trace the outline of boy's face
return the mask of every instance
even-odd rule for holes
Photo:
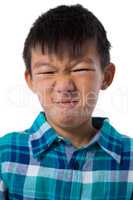
[[[41,50],[38,48],[32,50],[31,62],[32,78],[26,70],[25,74],[25,78],[29,86],[38,96],[40,102],[44,110],[47,119],[56,125],[63,128],[69,129],[78,127],[90,118],[95,107],[100,89],[104,89],[111,84],[114,74],[114,65],[112,64],[108,65],[104,71],[101,70],[101,68],[99,56],[94,45],[90,45],[90,46],[81,57],[75,59],[71,59],[67,54],[61,59],[55,55],[42,54]],[[106,81],[106,86],[104,85]]]

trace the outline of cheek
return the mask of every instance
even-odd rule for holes
[[[37,85],[36,83],[36,93],[38,97],[41,104],[41,105],[50,106],[51,102],[50,100],[51,98],[52,85],[51,82],[46,81],[48,82],[42,81],[40,83],[39,81]]]
[[[85,105],[91,106],[95,105],[95,104],[97,100],[100,88],[100,82],[98,78],[97,80],[97,77],[93,75],[88,77],[87,77],[83,79],[81,79],[78,81],[78,85],[81,95],[82,105],[87,106]]]

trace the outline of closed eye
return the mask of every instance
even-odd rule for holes
[[[86,71],[96,71],[93,69],[81,68],[82,69],[77,69],[71,71],[73,72]]]
[[[54,74],[56,72],[52,71],[48,71],[46,72],[41,72],[37,74]]]

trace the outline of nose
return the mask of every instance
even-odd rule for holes
[[[62,76],[64,77],[60,77],[58,80],[57,79],[54,85],[54,91],[60,93],[72,92],[76,90],[76,87],[74,82],[71,78],[66,75]]]

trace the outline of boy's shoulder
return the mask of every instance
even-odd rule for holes
[[[109,118],[100,118],[100,120],[102,119],[103,122],[102,123],[101,129],[100,129],[103,134],[101,135],[108,136],[105,138],[107,138],[110,145],[114,143],[114,145],[116,144],[121,146],[122,147],[124,151],[130,150],[132,149],[133,151],[133,138],[129,136],[127,136],[129,135],[123,132],[120,132],[109,119]]]
[[[133,152],[133,138],[123,134],[120,134],[122,144],[123,150],[123,151],[128,152],[126,151],[130,152],[129,151]]]
[[[20,131],[16,132],[11,132],[7,133],[3,136],[0,137],[0,153],[6,150],[12,149],[18,147],[16,146],[20,147],[23,146],[27,146],[28,144],[29,133],[26,131]]]
[[[4,134],[1,138],[0,136],[0,154],[5,151],[7,152],[11,152],[13,150],[17,151],[17,149],[23,149],[21,148],[28,149],[29,149],[29,144],[30,136],[39,130],[42,125],[43,125],[44,121],[44,117],[43,112],[40,112],[33,122],[31,126],[28,128],[22,131],[15,131]]]
[[[129,134],[122,133],[117,130],[117,129],[112,126],[111,125],[112,131],[111,131],[113,134],[113,138],[115,138],[115,142],[121,143],[122,149],[124,152],[128,152],[126,151],[130,152],[128,151],[133,151],[133,138],[129,136],[127,135]]]
[[[120,132],[110,121],[109,118],[105,118],[103,123],[101,131],[102,133],[102,137],[104,137],[104,140],[103,140],[106,144],[105,146],[113,151],[114,151],[116,148],[118,152],[122,154],[120,155],[125,159],[131,160],[132,159],[133,147],[133,138],[132,138],[125,133]]]
[[[124,158],[122,159],[128,160],[132,160],[133,150],[133,138],[129,136],[127,135],[129,134],[123,133],[119,131],[115,128],[112,125],[111,127],[112,131],[111,132],[113,133],[113,137],[111,137],[115,140],[111,142],[114,142],[120,147],[121,151],[121,156]]]

